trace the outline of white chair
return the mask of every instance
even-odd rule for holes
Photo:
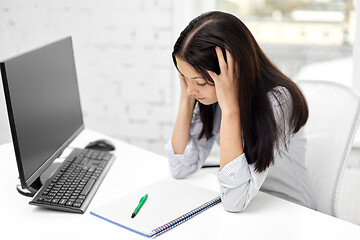
[[[360,98],[358,93],[350,87],[334,82],[306,80],[297,82],[307,101],[309,109],[309,117],[305,129],[307,140],[307,146],[305,163],[307,168],[316,209],[318,211],[337,217],[337,202],[346,160],[351,150],[352,144],[359,120],[360,110]]]

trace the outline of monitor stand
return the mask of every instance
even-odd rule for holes
[[[18,192],[23,195],[29,197],[33,197],[37,192],[43,185],[52,175],[58,168],[62,163],[63,162],[54,162],[42,173],[40,177],[39,177],[27,188],[22,188],[20,183],[18,183],[16,187]]]

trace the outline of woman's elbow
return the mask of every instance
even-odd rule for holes
[[[182,175],[180,171],[175,171],[171,169],[170,171],[173,178],[177,179],[181,179],[185,178],[185,176],[183,173]]]
[[[170,172],[172,176],[176,179],[180,179],[186,177],[182,174],[181,173],[181,169],[172,167],[170,167]]]
[[[179,163],[175,164],[170,164],[169,166],[170,172],[173,177],[177,179],[181,179],[186,177],[192,174],[198,170],[198,164],[194,164],[186,165]]]
[[[170,172],[172,176],[176,179],[181,179],[186,178],[186,177],[194,172],[191,168],[185,167],[181,165],[176,165],[178,166],[170,166]]]
[[[226,211],[230,212],[234,212],[234,213],[238,212],[242,212],[246,209],[246,205],[233,204],[229,204],[223,203],[223,206]]]
[[[224,194],[223,193],[222,199],[222,203],[225,210],[229,212],[241,212],[245,211],[248,205],[248,202],[245,196],[237,200],[233,199],[235,198],[230,198]]]

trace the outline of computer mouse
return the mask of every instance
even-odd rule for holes
[[[89,143],[85,148],[97,150],[106,151],[111,151],[115,150],[115,146],[109,141],[104,139],[100,139]]]

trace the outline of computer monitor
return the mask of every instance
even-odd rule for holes
[[[3,85],[13,144],[15,152],[21,186],[22,189],[29,190],[32,195],[41,187],[40,176],[45,171],[70,143],[84,128],[82,113],[75,67],[71,36],[5,60],[0,62]]]

